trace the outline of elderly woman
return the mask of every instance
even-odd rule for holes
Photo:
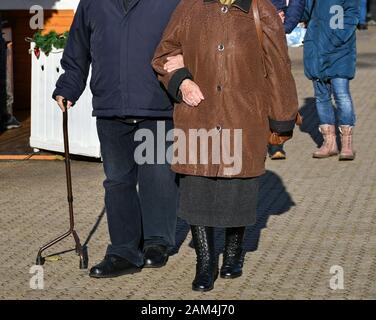
[[[283,26],[275,8],[269,1],[260,1],[256,10],[257,3],[250,0],[182,0],[173,15],[153,59],[153,66],[162,82],[176,102],[174,112],[175,134],[175,151],[172,166],[173,170],[180,174],[180,202],[179,215],[189,223],[197,256],[196,275],[191,288],[196,291],[208,291],[213,289],[218,273],[218,260],[215,253],[213,227],[226,227],[226,235],[221,277],[230,279],[241,276],[243,264],[243,243],[246,226],[255,224],[259,178],[265,171],[265,161],[270,130],[282,136],[291,136],[298,108],[296,88],[292,75]],[[164,67],[170,56],[183,54],[185,67],[171,72]]]

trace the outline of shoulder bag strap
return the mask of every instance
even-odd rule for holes
[[[266,79],[267,75],[267,71],[266,67],[264,50],[263,45],[263,39],[264,37],[262,28],[261,23],[260,14],[258,4],[258,0],[252,0],[252,9],[254,17],[256,29],[258,40],[260,46],[261,52],[262,58],[261,56],[264,72],[264,76]]]

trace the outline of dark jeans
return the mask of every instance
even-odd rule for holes
[[[161,164],[137,164],[134,158],[134,150],[143,142],[136,142],[134,138],[136,132],[140,129],[150,130],[154,137],[154,154],[157,155],[157,148],[168,148],[172,143],[157,143],[157,119],[148,119],[136,124],[128,124],[119,119],[113,119],[97,118],[97,126],[106,178],[104,182],[105,194],[105,201],[111,245],[108,246],[107,254],[116,254],[139,266],[143,264],[143,249],[149,245],[156,244],[161,244],[171,248],[175,245],[176,214],[177,208],[177,186],[175,173],[171,172],[169,163]],[[172,120],[162,120],[165,124],[166,132],[173,128]]]

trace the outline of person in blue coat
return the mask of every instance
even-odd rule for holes
[[[287,0],[271,0],[272,4],[274,5],[277,10],[277,12],[284,11],[286,7],[287,2],[285,1]]]
[[[167,24],[180,0],[155,0],[151,1],[135,0],[80,0],[61,63],[65,73],[58,79],[53,96],[62,110],[66,112],[63,101],[68,99],[68,109],[74,105],[85,89],[90,67],[92,67],[90,87],[93,95],[93,116],[97,117],[97,127],[106,178],[104,183],[105,193],[105,204],[111,243],[102,262],[90,269],[90,277],[106,278],[139,272],[143,266],[153,268],[165,266],[169,250],[175,246],[175,239],[177,200],[177,186],[175,177],[165,156],[166,150],[173,142],[166,143],[166,135],[173,127],[172,119],[173,103],[167,93],[161,86],[151,65],[151,61]],[[153,155],[151,159],[136,158],[137,151],[142,145],[139,132],[148,133],[153,139],[146,152]]]
[[[285,30],[286,34],[290,34],[296,27],[301,20],[305,7],[306,0],[290,0],[288,5],[285,11],[285,23],[284,21]]]
[[[305,7],[305,0],[289,0],[287,7],[286,4],[287,4],[286,0],[272,0],[272,2],[276,8],[281,17],[284,24],[285,29],[285,33],[288,34],[292,32],[301,20]],[[283,144],[279,145],[269,145],[269,155],[272,160],[282,160],[286,159],[286,153],[284,149],[284,145]]]
[[[281,16],[284,23],[285,33],[288,34],[293,31],[300,21],[305,7],[305,0],[288,0],[288,4],[286,0],[271,0],[277,11]]]
[[[359,10],[358,0],[307,0],[304,16],[308,26],[304,42],[304,64],[306,77],[313,81],[317,111],[320,122],[319,129],[324,139],[323,145],[313,154],[313,158],[325,158],[339,154],[336,140],[336,125],[338,124],[341,136],[342,148],[339,158],[341,160],[353,160],[355,156],[352,140],[356,117],[353,102],[350,91],[350,80],[355,77],[356,65],[356,28],[358,24]],[[333,107],[332,97],[334,97],[337,113]]]

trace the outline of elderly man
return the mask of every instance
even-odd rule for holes
[[[167,133],[172,127],[172,104],[168,95],[161,86],[150,64],[155,50],[172,13],[180,0],[109,0],[105,1],[89,0],[81,0],[76,13],[62,61],[65,72],[58,81],[53,95],[61,109],[65,111],[63,100],[68,100],[68,108],[74,105],[85,88],[90,66],[92,66],[91,87],[93,95],[93,116],[97,117],[97,126],[106,178],[104,183],[106,208],[111,242],[103,261],[91,269],[90,276],[97,278],[112,277],[139,272],[142,266],[153,268],[162,267],[167,263],[169,249],[174,246],[175,240],[177,193],[175,177],[166,159],[161,159],[160,154],[167,148],[166,139],[158,140],[152,152],[155,156],[152,163],[141,163],[133,156],[140,143],[135,136],[139,129],[147,130],[157,137],[157,129],[163,127]]]

